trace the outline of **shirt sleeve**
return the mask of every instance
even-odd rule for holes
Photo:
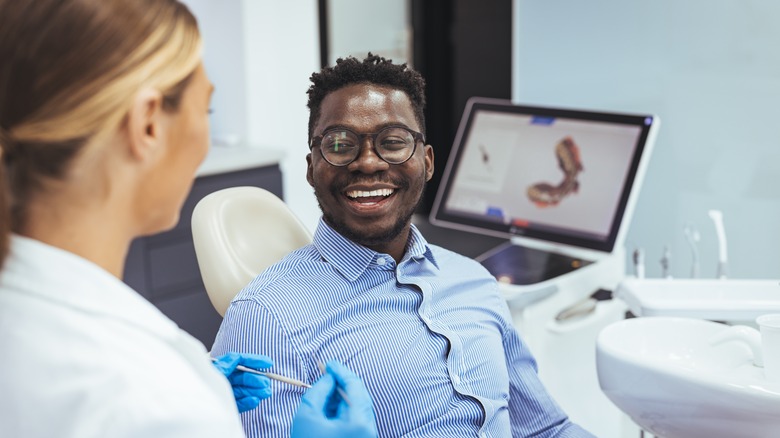
[[[503,337],[510,388],[509,411],[513,437],[556,437],[560,438],[593,437],[590,433],[570,421],[567,416],[548,393],[538,376],[536,362],[531,353],[513,326],[508,325]]]
[[[252,301],[234,301],[227,310],[212,349],[212,355],[219,355],[231,352],[262,354],[271,358],[275,364],[269,371],[289,377],[307,382],[307,374],[301,356],[294,347],[287,332],[270,311],[260,304]],[[257,408],[240,414],[247,438],[288,438],[292,420],[304,391],[304,388],[272,380],[272,397],[262,400]]]

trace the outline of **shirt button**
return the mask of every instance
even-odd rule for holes
[[[453,381],[453,383],[457,385],[460,384],[460,379],[458,375],[456,374],[452,374],[451,377]]]
[[[386,262],[385,258],[380,258],[382,257],[378,258],[376,262],[378,264],[376,265],[382,266],[386,264]]]
[[[480,438],[486,438],[487,436],[485,432],[480,432],[479,435]]]

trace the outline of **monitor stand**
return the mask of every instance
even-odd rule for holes
[[[535,242],[514,237],[509,240],[502,238],[432,225],[425,216],[415,214],[412,219],[414,223],[430,243],[443,247],[479,261],[500,250],[507,245],[516,245],[521,248],[533,249],[542,252],[551,252],[590,262],[566,274],[552,268],[546,269],[551,278],[528,284],[514,284],[498,276],[500,290],[510,306],[510,310],[521,309],[530,304],[556,294],[555,302],[560,298],[563,305],[569,305],[585,298],[598,289],[613,290],[625,275],[625,252],[622,247],[607,255],[602,254],[598,261],[594,261],[591,253],[563,247],[550,251],[550,242]],[[539,263],[537,254],[519,251]],[[557,261],[553,266],[560,266]],[[509,250],[510,254],[516,250]]]
[[[552,279],[592,264],[592,260],[567,255],[533,248],[516,244],[508,240],[507,242],[478,257],[477,260],[501,282],[516,285],[530,285]]]
[[[620,250],[603,256],[596,260],[562,252],[549,251],[522,245],[515,241],[509,241],[475,258],[497,279],[501,290],[510,307],[524,307],[559,292],[568,295],[574,301],[586,297],[600,288],[612,290],[623,278],[625,268],[624,251]]]

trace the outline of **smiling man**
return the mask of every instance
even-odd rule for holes
[[[433,147],[424,143],[424,81],[417,72],[370,54],[363,62],[351,57],[312,75],[309,92],[309,148],[307,175],[323,214],[311,244],[294,252],[258,276],[231,302],[212,352],[234,351],[264,354],[274,359],[274,372],[313,383],[319,375],[318,363],[337,358],[363,378],[373,397],[380,436],[439,437],[575,437],[591,435],[569,421],[538,380],[535,361],[511,324],[510,314],[493,277],[477,262],[426,242],[410,220],[433,173]],[[303,389],[274,382],[273,396],[242,417],[248,437],[286,437]]]
[[[400,261],[407,244],[412,214],[421,200],[424,186],[433,175],[433,151],[431,145],[425,145],[420,122],[405,91],[371,83],[360,83],[347,85],[328,94],[321,102],[318,116],[312,131],[319,134],[309,142],[313,152],[307,156],[308,163],[307,180],[314,189],[326,224],[347,239],[381,253],[389,254],[396,262]]]

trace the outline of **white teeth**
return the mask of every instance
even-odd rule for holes
[[[393,193],[393,189],[377,189],[379,190],[366,191],[362,191],[354,190],[346,192],[347,196],[351,198],[370,197],[382,196],[385,197],[389,196]]]

